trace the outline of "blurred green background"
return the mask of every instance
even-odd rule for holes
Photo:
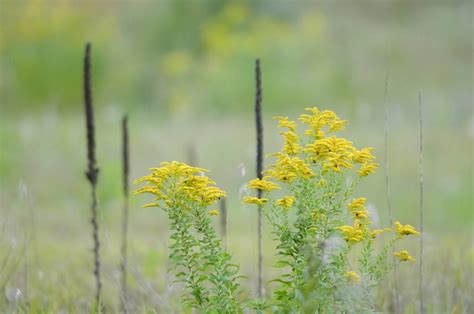
[[[82,90],[82,63],[85,42],[92,42],[94,99],[100,173],[99,193],[106,285],[113,301],[117,276],[121,206],[120,119],[126,113],[130,119],[132,180],[146,173],[148,168],[167,160],[196,161],[198,165],[212,170],[211,175],[229,195],[229,245],[252,287],[256,269],[256,230],[254,209],[240,204],[243,183],[254,176],[254,59],[261,58],[263,74],[263,100],[266,154],[277,150],[280,144],[273,115],[295,116],[311,105],[333,110],[350,123],[344,134],[358,146],[375,146],[380,166],[378,174],[363,181],[357,193],[367,196],[382,225],[388,224],[384,166],[384,78],[389,71],[388,99],[389,113],[388,159],[394,216],[418,227],[418,151],[419,141],[418,90],[423,98],[424,148],[425,227],[428,264],[433,263],[433,274],[442,274],[450,268],[449,292],[436,290],[437,278],[431,282],[430,309],[466,311],[471,302],[473,262],[473,155],[474,121],[472,109],[473,66],[472,51],[473,18],[471,2],[438,3],[397,1],[224,1],[220,0],[98,1],[3,1],[0,5],[0,93],[1,97],[0,158],[0,217],[1,225],[0,258],[17,257],[18,261],[3,269],[8,276],[3,303],[9,306],[28,298],[32,304],[49,309],[84,308],[92,282],[87,272],[91,266],[89,226],[89,188],[85,179],[86,158]],[[134,287],[138,302],[159,307],[164,298],[167,230],[165,216],[154,209],[139,209],[144,200],[133,197],[130,221]],[[404,297],[407,312],[414,309],[416,296],[407,290]],[[271,271],[272,242],[269,234],[266,247],[269,280]],[[418,269],[406,267],[401,276],[414,277]],[[458,261],[441,267],[439,258]],[[28,296],[24,265],[30,272]],[[16,302],[15,289],[23,292]]]

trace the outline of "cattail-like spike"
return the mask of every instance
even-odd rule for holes
[[[84,68],[84,98],[86,121],[87,143],[88,170],[86,175],[91,184],[95,185],[97,183],[98,175],[98,170],[96,161],[95,148],[95,129],[93,111],[92,93],[91,86],[91,60],[90,62],[91,46],[88,42],[85,49]]]
[[[127,290],[127,250],[128,228],[129,195],[129,149],[128,126],[128,117],[125,115],[122,120],[122,154],[123,176],[123,200],[122,235],[121,258],[121,263],[120,267],[121,271],[121,296],[122,312],[128,313]]]
[[[128,119],[127,115],[125,115],[122,120],[122,154],[123,176],[123,192],[125,197],[128,198],[129,192],[129,144],[128,123]]]
[[[389,107],[388,98],[389,76],[390,72],[387,64],[387,69],[386,73],[384,91],[385,122],[384,139],[384,153],[385,175],[385,179],[387,202],[387,206],[389,218],[389,223],[392,228],[394,222],[392,209],[391,196],[391,189],[389,177],[389,169],[388,146],[389,124]],[[394,287],[393,291],[395,302],[395,308],[392,310],[396,313],[400,312],[399,311],[399,294],[398,287],[397,270],[397,266],[395,262],[395,257],[394,260],[393,277],[394,275]],[[392,254],[396,251],[392,246]]]
[[[257,150],[256,153],[256,174],[258,178],[262,179],[263,173],[263,130],[262,115],[261,104],[262,98],[261,79],[261,75],[260,60],[257,58],[255,67],[256,89],[255,107],[256,127]],[[263,278],[262,271],[262,258],[263,260],[262,251],[262,209],[259,205],[258,212],[258,222],[257,220],[258,228],[258,281],[257,288],[258,298],[262,298],[263,294],[262,282]],[[260,198],[262,197],[262,191],[257,189],[257,197]]]
[[[223,239],[224,249],[227,250],[227,208],[226,199],[224,198],[223,197],[220,201],[220,216],[221,234]]]
[[[424,304],[424,294],[423,271],[423,209],[423,196],[423,157],[423,118],[422,101],[421,90],[418,94],[419,112],[419,182],[420,202],[419,206],[420,234],[420,239],[419,274],[419,282],[420,304],[420,312],[421,314],[425,313]]]
[[[93,236],[94,246],[93,250],[94,254],[94,274],[96,281],[96,305],[100,308],[101,287],[102,288],[100,272],[100,256],[99,252],[100,246],[98,230],[97,211],[97,193],[96,188],[99,170],[97,166],[95,151],[95,131],[93,113],[93,107],[91,85],[91,46],[88,42],[85,49],[84,66],[84,97],[87,137],[87,146],[88,168],[86,174],[86,176],[91,186],[92,201],[91,208],[92,213],[91,222],[93,229]]]

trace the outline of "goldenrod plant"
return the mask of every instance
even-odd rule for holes
[[[370,215],[366,208],[366,197],[354,197],[354,189],[361,179],[377,171],[377,163],[370,147],[358,149],[348,140],[332,134],[344,129],[347,121],[341,119],[332,111],[307,108],[308,113],[301,114],[298,123],[285,117],[276,117],[284,143],[281,151],[269,156],[277,160],[266,169],[263,179],[252,179],[246,188],[262,191],[262,197],[244,197],[243,202],[263,206],[266,219],[271,226],[276,241],[277,257],[276,267],[283,268],[283,275],[272,280],[278,284],[273,299],[268,304],[273,312],[294,313],[318,312],[329,313],[374,310],[375,290],[393,265],[389,252],[395,242],[406,236],[420,234],[411,226],[395,222],[394,229],[389,228],[381,229],[373,228]],[[395,252],[398,262],[415,261],[406,250]],[[395,233],[379,246],[375,242],[384,235],[391,232]],[[301,137],[297,132],[298,124],[306,129]]]
[[[231,255],[224,250],[221,242],[211,224],[211,218],[219,215],[219,211],[208,207],[215,205],[218,200],[227,194],[216,186],[214,181],[202,174],[208,170],[174,161],[170,163],[164,161],[159,168],[150,168],[152,173],[139,179],[135,183],[147,182],[147,185],[137,190],[134,194],[149,193],[155,197],[155,202],[143,205],[143,207],[157,207],[163,209],[168,215],[171,230],[170,261],[176,277],[176,282],[184,283],[185,291],[183,297],[186,305],[197,310],[202,313],[235,313],[241,311],[241,306],[238,301],[237,295],[239,291],[238,274],[239,266],[231,262]]]
[[[219,199],[226,195],[211,179],[204,175],[207,170],[174,161],[162,163],[160,168],[151,168],[151,174],[134,182],[148,184],[137,190],[134,194],[149,193],[155,197],[155,201],[142,207],[160,207],[168,214],[171,230],[170,261],[178,282],[184,283],[185,291],[183,297],[189,307],[204,313],[242,313],[246,306],[259,312],[268,311],[280,313],[312,313],[363,312],[375,310],[375,290],[395,264],[390,256],[396,242],[408,236],[420,236],[414,227],[395,221],[393,228],[374,228],[370,213],[366,207],[367,198],[353,195],[355,188],[362,178],[376,172],[377,166],[371,147],[357,149],[349,140],[330,134],[343,130],[346,122],[331,111],[321,111],[317,108],[308,108],[309,114],[302,114],[299,119],[306,128],[303,137],[297,134],[297,122],[284,117],[276,117],[279,127],[287,129],[281,133],[284,139],[283,150],[269,156],[277,160],[266,169],[263,177],[254,179],[247,184],[247,188],[257,190],[257,197],[245,196],[243,202],[261,207],[265,218],[272,230],[276,242],[277,258],[275,266],[282,269],[281,275],[271,281],[277,283],[273,298],[266,300],[260,298],[251,301],[239,299],[238,265],[231,263],[231,255],[224,250],[221,242],[211,224],[211,218],[220,214],[214,207]],[[396,263],[415,261],[406,249],[393,253]]]

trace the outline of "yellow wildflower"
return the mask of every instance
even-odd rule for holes
[[[329,130],[329,132],[335,132],[343,130],[345,128],[345,124],[348,122],[345,120],[344,120],[337,119],[333,120],[328,123],[330,127]]]
[[[394,254],[401,262],[406,261],[411,261],[415,262],[416,261],[413,257],[408,254],[408,251],[404,250],[394,253]]]
[[[157,207],[161,206],[160,205],[159,203],[148,203],[141,206],[141,208]]]
[[[339,138],[335,136],[328,138],[320,139],[316,140],[313,144],[308,144],[305,149],[305,152],[311,155],[312,158],[316,161],[327,159],[331,153],[340,153],[348,151],[347,158],[351,157],[351,154],[349,154],[353,149],[352,142],[349,141],[343,138]]]
[[[218,211],[214,209],[209,211],[208,210],[208,214],[212,216],[217,216],[219,215],[219,211]]]
[[[324,169],[328,170],[332,170],[336,172],[342,172],[342,168],[352,168],[353,166],[348,158],[346,154],[330,153],[327,159],[327,161],[324,165]]]
[[[246,203],[251,204],[255,204],[261,206],[267,203],[268,202],[268,198],[260,198],[247,196],[243,198],[243,202]]]
[[[143,187],[138,189],[133,193],[136,195],[144,193],[148,193],[157,195],[161,195],[161,194],[158,187],[146,186]]]
[[[343,226],[336,228],[339,230],[343,233],[343,237],[347,242],[356,243],[361,241],[367,236],[369,231],[367,225],[371,223],[370,221],[366,222],[362,222],[361,220],[357,219],[354,222],[353,226]]]
[[[363,163],[358,171],[358,172],[361,177],[363,177],[367,176],[372,173],[376,173],[376,171],[378,164],[376,163]]]
[[[269,192],[275,189],[280,189],[278,185],[272,182],[267,180],[270,177],[264,177],[261,179],[257,178],[250,181],[246,187],[250,189],[255,189],[262,190],[266,192]]]
[[[295,201],[295,197],[293,196],[286,196],[281,199],[278,199],[276,203],[276,205],[281,206],[285,208],[289,208],[292,207]]]
[[[289,120],[288,117],[278,116],[276,116],[272,118],[278,120],[278,127],[281,128],[285,127],[289,129],[290,131],[295,132],[296,124],[296,122],[294,121]]]
[[[365,209],[365,204],[367,200],[366,198],[362,197],[358,198],[356,198],[351,201],[351,203],[347,204],[347,207],[352,211]]]
[[[355,218],[361,219],[365,219],[368,218],[368,214],[367,211],[363,210],[359,210],[361,211],[354,211],[352,212]]]
[[[341,168],[352,168],[352,153],[355,148],[353,147],[351,142],[343,138],[338,138],[334,136],[329,138],[317,139],[313,144],[308,144],[304,150],[309,155],[309,159],[315,163],[318,162],[322,163],[326,170],[333,170],[337,172],[341,172]]]
[[[347,206],[350,210],[354,217],[360,219],[365,219],[369,216],[367,211],[366,210],[365,206],[366,198],[362,197],[351,200],[351,203],[347,204]]]
[[[397,220],[394,224],[396,228],[396,232],[402,237],[406,235],[412,235],[419,236],[420,234],[413,226],[409,225],[403,225],[398,221]]]
[[[371,237],[374,239],[379,235],[383,233],[385,231],[382,229],[376,229],[372,231],[371,232]]]
[[[342,226],[338,228],[343,234],[344,239],[348,242],[356,243],[362,241],[363,239],[363,234],[362,230],[356,227],[350,226]]]
[[[375,149],[367,147],[360,150],[354,150],[354,152],[352,154],[352,160],[357,163],[361,164],[365,164],[371,162],[375,159],[375,156],[372,155],[371,151]]]
[[[354,271],[347,271],[345,274],[346,276],[349,281],[357,283],[360,282],[360,276]]]
[[[356,219],[354,222],[354,226],[357,228],[361,229],[364,225],[360,220]]]
[[[198,168],[190,166],[186,164],[175,161],[171,162],[162,162],[159,168],[149,168],[153,172],[135,181],[135,184],[147,181],[148,185],[138,189],[134,192],[135,194],[148,193],[152,194],[156,196],[155,200],[163,200],[166,206],[170,207],[170,203],[176,205],[174,201],[170,201],[169,194],[179,194],[182,200],[192,201],[204,205],[210,205],[225,195],[225,192],[214,186],[215,182],[205,176],[200,175],[207,169]],[[156,206],[151,204],[146,204],[145,207]]]
[[[268,174],[276,179],[276,180],[287,183],[293,181],[296,177],[297,179],[297,174],[293,172],[280,170],[280,171],[273,170],[271,169],[272,170],[268,170],[264,173]]]
[[[204,189],[197,195],[201,198],[199,201],[202,205],[210,205],[214,203],[218,200],[227,195],[226,194],[225,192],[216,187],[208,187]]]
[[[305,131],[305,134],[312,137],[316,139],[321,139],[324,137],[324,133],[321,129],[327,126],[329,127],[328,132],[336,132],[344,129],[345,121],[338,118],[334,112],[327,110],[320,112],[318,108],[314,107],[315,108],[305,108],[313,114],[301,114],[299,120],[310,127]]]
[[[271,169],[266,171],[266,175],[267,174],[275,178],[276,180],[284,182],[290,182],[299,177],[306,179],[310,178],[314,176],[314,174],[308,164],[305,163],[305,161],[296,156],[291,157],[287,154],[281,153],[277,153],[272,155],[277,157],[277,163],[270,166]]]
[[[282,132],[281,135],[285,138],[285,142],[282,151],[287,154],[290,155],[295,155],[299,153],[301,149],[300,145],[298,143],[298,138],[297,134],[293,131],[289,131],[285,132]]]

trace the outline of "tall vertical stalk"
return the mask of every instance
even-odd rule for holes
[[[263,129],[261,103],[262,99],[261,80],[261,76],[260,61],[261,60],[257,59],[255,68],[256,88],[255,106],[256,128],[256,137],[257,141],[256,154],[256,172],[257,178],[262,179],[263,169]],[[258,283],[257,287],[258,298],[262,298],[263,293],[262,288],[262,277],[263,279],[262,270],[262,208],[260,205],[258,208],[258,277]],[[257,190],[257,197],[260,198],[262,197],[262,190]]]
[[[122,299],[121,297],[122,310],[124,313],[128,313],[127,290],[127,249],[128,227],[129,194],[129,149],[128,126],[128,117],[125,115],[122,120],[122,154],[123,176],[123,201],[122,234],[121,257],[121,263],[120,267],[121,271],[121,291]]]
[[[387,69],[386,73],[384,91],[385,122],[384,137],[384,153],[385,175],[385,180],[387,199],[387,206],[390,226],[392,227],[394,222],[393,218],[393,214],[391,200],[391,189],[389,177],[389,169],[388,146],[389,124],[389,111],[388,96],[389,76],[390,72],[387,64]],[[393,256],[394,262],[393,272],[394,280],[394,290],[393,292],[395,300],[395,307],[394,312],[397,313],[399,312],[399,296],[397,274],[397,266],[395,262],[395,258]],[[392,253],[394,253],[394,247],[392,247]]]
[[[93,250],[94,254],[94,274],[96,281],[96,305],[100,308],[101,285],[100,266],[100,256],[99,252],[100,246],[98,230],[97,211],[97,193],[96,189],[97,185],[99,169],[97,166],[95,150],[95,131],[93,113],[93,107],[91,85],[91,55],[91,47],[90,43],[87,43],[85,48],[84,67],[84,97],[87,139],[87,152],[88,166],[86,176],[91,186],[91,193],[92,199],[91,210],[92,214],[91,221],[93,232],[93,238],[94,246]]]
[[[221,233],[223,241],[224,249],[227,250],[227,210],[226,199],[224,198],[223,197],[220,201],[220,213],[221,217],[220,222],[221,228]]]
[[[197,163],[198,163],[197,159],[197,155],[196,146],[193,144],[195,143],[189,143],[187,147],[186,152],[187,161],[189,165],[197,167]]]
[[[424,300],[423,277],[423,204],[423,142],[423,120],[422,101],[421,90],[418,94],[419,112],[419,182],[420,202],[419,207],[420,233],[419,272],[419,282],[420,304],[420,313],[422,314],[425,312],[424,305]]]

